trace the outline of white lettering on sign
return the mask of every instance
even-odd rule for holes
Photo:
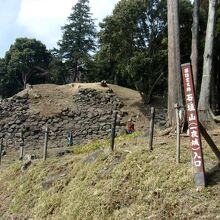
[[[186,97],[187,102],[188,101],[192,101],[193,99],[193,98],[192,94],[187,94]]]
[[[199,143],[198,138],[196,138],[192,140],[192,146],[199,146]]]
[[[182,66],[182,73],[184,85],[184,91],[186,104],[187,116],[189,131],[191,147],[193,158],[193,162],[195,169],[196,167],[195,172],[198,173],[203,173],[204,175],[204,170],[203,157],[202,150],[201,139],[198,126],[198,119],[196,107],[196,103],[194,89],[192,75],[191,68],[190,64],[185,64],[183,65]]]
[[[199,161],[194,161],[194,165],[197,167],[199,167],[203,164],[202,163],[199,159]]]
[[[190,123],[189,124],[189,129],[192,130],[197,129],[197,123],[193,122],[195,123],[192,122]],[[193,126],[194,126],[194,127],[193,128]]]
[[[190,102],[192,103],[188,103],[187,106],[187,110],[191,112],[191,111],[195,111],[195,108],[194,103]]]
[[[186,79],[187,84],[188,83],[190,82],[190,81],[188,77]]]
[[[198,132],[195,130],[194,129],[191,133],[191,137],[194,138],[198,138]]]
[[[189,68],[185,68],[184,73],[186,73],[184,74],[189,73]]]
[[[189,116],[188,120],[191,121],[197,120],[196,119],[195,114],[194,113],[190,113]]]
[[[200,157],[197,152],[194,152],[194,159],[196,160],[197,159],[201,159],[201,155]]]

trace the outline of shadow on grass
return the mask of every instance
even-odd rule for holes
[[[212,186],[216,185],[220,183],[220,164],[218,164],[206,172],[206,174],[207,182],[208,186]]]

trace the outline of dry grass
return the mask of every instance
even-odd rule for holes
[[[155,148],[153,152],[147,151],[147,140],[138,134],[134,134],[118,138],[116,142],[116,150],[113,154],[108,152],[108,142],[101,142],[97,141],[83,147],[81,151],[76,154],[71,154],[61,158],[54,158],[45,162],[37,161],[24,173],[20,173],[20,164],[16,162],[11,166],[2,171],[0,175],[1,198],[0,209],[2,219],[13,218],[22,219],[26,218],[39,219],[121,219],[220,219],[220,207],[219,203],[220,189],[220,172],[218,169],[209,174],[209,183],[208,187],[202,190],[198,191],[194,185],[192,177],[192,172],[190,158],[191,158],[190,149],[188,145],[188,139],[182,138],[181,155],[181,164],[175,165],[175,139],[170,137],[161,138],[157,137],[155,141]],[[208,170],[216,165],[216,159],[204,143],[204,149],[206,163]],[[93,154],[91,150],[102,149],[95,159],[88,162],[87,158]],[[219,144],[219,138],[215,136],[215,141]]]
[[[42,115],[53,115],[57,113],[64,108],[68,108],[72,110],[76,110],[77,108],[76,104],[73,101],[73,95],[77,93],[81,89],[85,89],[87,88],[94,89],[105,92],[109,88],[113,89],[113,90],[122,100],[129,109],[131,108],[135,112],[137,112],[142,102],[141,98],[138,92],[133,90],[114,85],[109,85],[109,87],[101,87],[100,83],[74,83],[60,86],[52,84],[48,84],[34,85],[32,90],[26,89],[17,94],[21,96],[29,93],[30,112],[33,113],[39,112]]]

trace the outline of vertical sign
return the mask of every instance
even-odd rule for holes
[[[194,176],[195,182],[197,186],[205,186],[205,173],[203,157],[202,149],[201,138],[199,130],[198,116],[196,107],[195,96],[194,86],[193,82],[191,66],[190,63],[186,63],[181,65],[182,69],[182,73],[184,88],[185,100],[186,104],[187,116],[189,132],[190,139],[192,150],[192,155],[194,170]]]

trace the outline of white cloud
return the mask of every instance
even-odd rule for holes
[[[44,43],[50,48],[56,46],[56,42],[61,38],[61,32],[60,28],[67,22],[67,17],[70,15],[72,6],[78,1],[76,0],[22,0],[17,22],[19,26],[21,26],[25,28],[29,31],[32,36],[40,40]],[[93,17],[98,19],[99,22],[107,15],[111,14],[111,12],[118,0],[90,0],[91,12],[93,13]]]

